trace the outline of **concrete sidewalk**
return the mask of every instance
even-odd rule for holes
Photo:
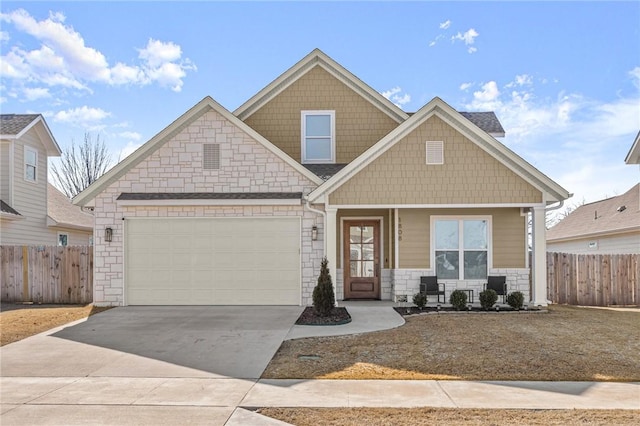
[[[208,378],[52,377],[2,377],[0,381],[2,392],[2,425],[6,425],[171,424],[195,424],[222,425],[265,425],[282,424],[243,409],[254,407],[417,407],[543,409],[640,409],[640,383],[574,382],[489,382],[441,381],[329,380],[251,380]]]

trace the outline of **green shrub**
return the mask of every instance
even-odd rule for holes
[[[427,298],[426,294],[422,293],[418,293],[413,296],[413,302],[418,308],[423,309],[427,303]]]
[[[318,277],[317,284],[313,291],[313,303],[314,309],[319,316],[329,316],[335,306],[335,296],[331,277],[327,265],[328,265],[328,261],[325,256],[321,263],[321,267],[320,276]]]
[[[485,310],[489,309],[498,301],[498,296],[495,290],[491,289],[488,289],[481,292],[479,296],[481,307]]]
[[[460,290],[455,290],[451,293],[449,301],[455,310],[462,310],[466,309],[467,301],[467,294]]]
[[[524,303],[524,295],[523,293],[519,291],[514,291],[516,292],[509,293],[507,297],[507,303],[513,308],[517,310],[521,309],[523,307]]]

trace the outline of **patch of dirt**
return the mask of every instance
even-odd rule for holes
[[[490,314],[458,313],[433,314],[408,316],[404,325],[395,329],[357,335],[295,339],[283,343],[263,374],[262,378],[303,379],[395,379],[472,380],[629,381],[640,381],[640,313],[592,309],[552,305],[547,312],[526,312]]]
[[[263,408],[259,408],[258,413],[298,426],[313,426],[317,425],[336,426],[351,426],[364,425],[379,426],[394,425],[398,426],[433,425],[481,425],[522,424],[537,426],[552,425],[562,426],[570,424],[609,425],[636,425],[640,414],[640,410],[546,410],[484,409],[420,408]]]
[[[351,322],[351,317],[346,308],[342,307],[334,307],[328,316],[322,316],[318,315],[313,307],[306,307],[296,322],[297,325],[342,325]]]
[[[95,307],[91,304],[85,305],[24,305],[4,304],[1,305],[0,318],[0,346],[2,346],[51,329],[95,314],[111,308],[108,307]]]

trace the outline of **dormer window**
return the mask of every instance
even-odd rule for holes
[[[24,150],[25,180],[32,182],[37,182],[37,173],[38,151],[25,145]]]
[[[301,129],[302,139],[302,163],[335,163],[335,111],[302,111],[301,115],[302,131]]]

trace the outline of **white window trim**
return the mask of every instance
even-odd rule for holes
[[[23,177],[26,182],[34,183],[38,183],[38,172],[39,164],[38,166],[39,157],[37,149],[31,147],[24,144],[23,160],[24,166],[24,172]],[[35,167],[35,178],[36,179],[32,180],[27,177],[27,166],[32,164],[27,164],[27,153],[30,151],[35,154],[35,165],[31,165]]]
[[[435,273],[437,269],[435,251],[436,253],[435,228],[435,222],[439,220],[463,221],[464,220],[483,220],[487,221],[487,274],[493,267],[493,235],[492,216],[480,215],[471,215],[467,216],[463,215],[437,215],[439,216],[432,215],[430,218],[430,262],[431,268]],[[464,267],[459,265],[459,272],[458,281],[477,281],[480,279],[464,279]],[[463,232],[459,232],[459,242],[460,240],[458,251],[464,253],[464,237]],[[461,256],[460,261],[463,265],[464,258]]]
[[[69,235],[68,233],[64,233],[58,232],[57,235],[57,246],[63,247],[69,246]],[[61,244],[60,243],[60,237],[62,236],[66,236],[67,241],[67,245],[65,246],[64,246]]]
[[[335,163],[336,142],[335,133],[335,110],[303,110],[301,113],[301,162],[304,164],[331,164]],[[310,160],[306,158],[306,115],[329,115],[331,120],[331,159],[315,160]]]

